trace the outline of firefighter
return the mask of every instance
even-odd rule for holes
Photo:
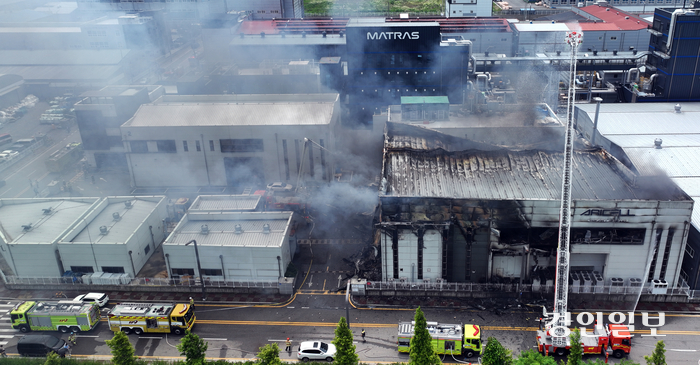
[[[76,336],[74,332],[71,332],[70,337],[69,335],[68,341],[72,346],[76,346],[77,345]]]
[[[291,349],[292,343],[289,337],[286,340],[286,344],[285,342],[286,348],[285,346],[285,351],[290,352],[291,352]]]
[[[190,303],[190,305],[193,311],[195,309],[195,305],[194,300],[192,297],[189,297]]]
[[[366,330],[362,329],[361,335],[363,342],[366,342],[365,337],[365,331]]]

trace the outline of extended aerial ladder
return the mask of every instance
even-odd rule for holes
[[[571,47],[567,112],[565,135],[564,167],[562,175],[562,187],[559,237],[557,255],[555,289],[554,312],[555,319],[552,334],[552,343],[554,347],[567,347],[568,340],[567,336],[568,320],[567,308],[568,298],[568,281],[570,265],[570,253],[569,246],[570,242],[571,200],[571,183],[574,134],[573,125],[577,50],[582,41],[582,32],[568,32],[565,40]]]

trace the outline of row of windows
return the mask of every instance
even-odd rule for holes
[[[71,266],[71,271],[75,273],[83,273],[85,274],[90,273],[94,273],[94,270],[92,266]],[[103,266],[101,269],[102,272],[109,273],[125,273],[124,268],[122,267]]]
[[[266,10],[257,10],[256,12],[259,14],[263,14],[266,13]],[[279,12],[279,10],[271,10],[267,12],[272,13],[278,14]]]
[[[264,152],[263,139],[219,139],[220,147],[220,151],[223,153],[260,152]],[[176,140],[162,140],[150,141],[155,143],[156,151],[149,151],[148,144],[149,141],[141,140],[134,141],[129,141],[130,147],[132,153],[147,153],[151,152],[166,153],[177,153]],[[189,152],[190,145],[187,140],[182,140],[183,152]],[[197,152],[201,152],[202,147],[199,140],[195,140],[195,148]],[[214,140],[209,140],[209,150],[213,152],[215,148]]]
[[[109,43],[107,42],[90,42],[89,44],[91,48],[109,48]]]
[[[106,31],[102,30],[88,30],[87,33],[88,36],[92,37],[99,36],[103,37],[107,36],[107,35]]]
[[[195,272],[194,269],[184,268],[172,268],[171,270],[173,275],[183,276],[187,275],[194,276]],[[202,275],[207,276],[222,276],[223,274],[221,269],[201,269],[202,273]]]

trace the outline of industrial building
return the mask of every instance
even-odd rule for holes
[[[100,198],[72,198],[68,199],[0,199],[0,219],[1,227],[0,234],[1,240],[0,244],[2,255],[15,276],[29,277],[48,276],[55,277],[60,276],[67,270],[71,270],[70,266],[64,265],[63,259],[58,248],[58,243],[65,235],[72,228],[98,206]]]
[[[89,167],[99,169],[128,170],[126,155],[119,128],[124,123],[131,118],[141,105],[155,100],[164,94],[164,88],[160,86],[108,86],[95,91],[89,91],[81,94],[74,106],[75,115],[81,138],[87,164]]]
[[[173,278],[204,278],[204,282],[217,280],[236,281],[275,281],[282,278],[296,250],[296,245],[290,240],[293,212],[247,212],[213,211],[193,211],[186,214],[163,244],[163,250],[169,275]]]
[[[564,145],[560,133],[551,137],[548,148],[516,149],[479,143],[450,136],[439,137],[437,132],[414,126],[388,122],[387,126],[381,193],[380,244],[382,255],[382,280],[386,281],[519,282],[543,285],[554,278],[559,219],[563,155],[558,146]],[[597,275],[599,285],[609,285],[620,278],[626,285],[649,277],[670,286],[676,285],[680,277],[680,267],[688,232],[693,200],[672,182],[661,191],[649,189],[656,182],[637,175],[604,149],[578,147],[574,153],[573,191],[571,241],[571,273],[583,272]]]
[[[445,16],[448,18],[471,17],[488,17],[492,15],[493,7],[492,8],[493,1],[477,0],[445,0]]]
[[[98,205],[76,224],[57,244],[64,265],[74,272],[87,273],[126,273],[131,277],[135,277],[165,238],[166,234],[165,220],[167,216],[167,199],[162,196],[141,196],[137,197],[108,197],[101,200]]]
[[[700,85],[696,85],[696,76],[700,71],[700,66],[697,61],[699,56],[697,51],[700,46],[700,41],[697,37],[698,32],[696,23],[700,22],[700,7],[689,9],[659,8],[655,10],[653,26],[650,30],[651,36],[648,49],[650,54],[645,65],[642,80],[638,83],[627,85],[623,90],[628,101],[637,102],[659,102],[700,101]]]
[[[2,224],[2,255],[15,275],[21,277],[59,277],[67,271],[78,273],[126,273],[133,277],[137,274],[165,236],[163,221],[167,217],[165,197],[110,197],[102,199],[97,198],[43,199],[1,199],[0,220]]]
[[[629,104],[602,104],[596,119],[596,104],[577,105],[576,112],[577,129],[592,143],[609,151],[636,172],[640,177],[658,181],[655,190],[665,189],[669,181],[678,186],[697,203],[700,197],[700,168],[697,157],[700,150],[700,103],[647,103]],[[692,289],[700,289],[700,233],[700,207],[694,204],[692,219],[679,221],[688,236],[685,254],[679,276]],[[658,247],[658,260],[665,259],[663,247]],[[676,258],[672,254],[670,260]]]
[[[192,186],[230,186],[244,188],[264,187],[268,182],[279,181],[293,184],[329,182],[334,171],[334,158],[328,151],[335,150],[336,138],[343,138],[338,130],[340,117],[338,94],[248,95],[164,96],[152,103],[142,105],[131,119],[121,126],[121,137],[124,143],[132,185],[136,187]]]

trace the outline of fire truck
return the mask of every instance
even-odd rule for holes
[[[592,333],[589,332],[585,337],[582,332],[581,341],[583,349],[583,354],[600,354],[605,355],[607,349],[610,348],[614,357],[619,358],[629,354],[631,349],[631,335],[629,329],[626,325],[616,324],[608,324],[607,327],[600,326],[596,326]],[[568,337],[566,347],[557,347],[553,346],[550,329],[542,329],[537,331],[537,341],[538,351],[545,355],[552,354],[563,356],[569,352],[571,343]]]
[[[115,332],[121,331],[127,334],[132,332],[138,335],[146,332],[153,333],[166,333],[170,332],[179,335],[192,328],[196,319],[193,308],[189,304],[177,303],[120,303],[111,310],[108,315],[108,322],[111,330]]]
[[[35,331],[48,331],[73,332],[88,331],[92,329],[99,323],[100,317],[99,307],[94,303],[87,303],[66,301],[52,302],[44,302],[26,301],[15,306],[11,312],[11,321],[13,329],[18,329],[22,332]]]
[[[483,353],[482,341],[480,328],[478,325],[468,324],[464,325],[458,324],[441,324],[437,322],[427,322],[427,327],[432,339],[432,346],[437,354],[446,354],[462,356],[470,358],[476,355],[479,356]],[[415,322],[400,322],[398,328],[398,351],[406,353],[410,352],[410,343],[411,339],[414,335]]]

